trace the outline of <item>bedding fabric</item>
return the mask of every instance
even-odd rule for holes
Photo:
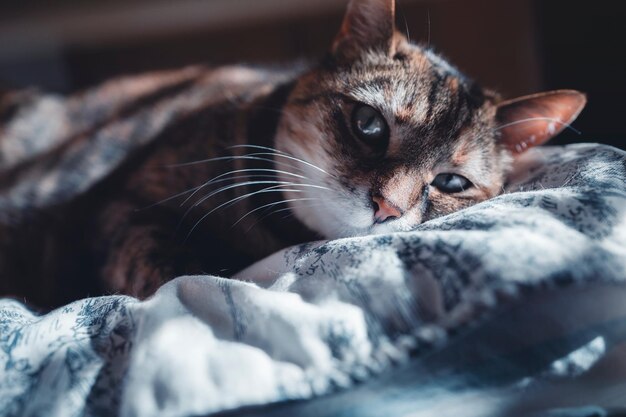
[[[578,415],[626,405],[626,372],[619,367],[626,322],[626,205],[626,154],[602,145],[585,144],[534,150],[518,162],[518,173],[500,197],[422,225],[412,232],[313,243],[283,251],[238,274],[238,280],[207,276],[182,277],[163,286],[154,297],[142,302],[124,295],[84,299],[40,316],[17,300],[0,299],[0,416],[76,416],[80,415],[165,416],[202,415],[297,399],[306,399],[363,386],[419,362],[434,366],[433,353],[449,351],[448,359],[438,361],[439,371],[417,371],[402,383],[413,393],[409,402],[393,415],[502,415],[504,409],[551,415]],[[448,384],[443,372],[464,366],[480,371],[487,383]],[[392,415],[371,408],[355,415]],[[585,389],[590,374],[593,386],[607,388],[597,392]],[[527,353],[539,349],[541,360],[528,360]],[[544,395],[563,386],[568,395]],[[477,392],[489,393],[489,401],[478,402]],[[506,382],[491,375],[508,371]],[[532,392],[537,399],[535,409],[529,405]],[[517,406],[522,395],[526,409]],[[562,408],[588,407],[566,412]],[[578,388],[586,395],[571,395]]]

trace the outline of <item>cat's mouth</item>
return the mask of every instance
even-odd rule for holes
[[[372,225],[368,229],[367,233],[363,234],[377,234],[375,235],[394,233],[398,232],[407,231],[411,229],[404,226],[399,221],[393,220],[395,221],[386,222],[381,224],[374,221]]]
[[[360,226],[350,225],[346,225],[348,230],[345,237],[352,236],[380,235],[401,232],[414,229],[400,219],[394,219],[383,222],[381,222],[374,217],[372,219],[368,225]]]

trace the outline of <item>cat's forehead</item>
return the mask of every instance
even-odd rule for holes
[[[430,50],[411,45],[400,52],[401,56],[392,58],[366,54],[363,59],[352,66],[350,70],[340,75],[342,92],[355,101],[368,104],[376,108],[388,118],[401,123],[423,124],[433,119],[434,115],[446,112],[448,108],[459,105],[459,100],[465,101],[470,93],[468,85],[471,83],[455,68]]]

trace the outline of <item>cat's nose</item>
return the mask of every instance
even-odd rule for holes
[[[391,220],[396,219],[402,216],[402,211],[395,205],[390,202],[382,196],[373,196],[372,199],[373,204],[374,212],[375,223],[379,224]]]

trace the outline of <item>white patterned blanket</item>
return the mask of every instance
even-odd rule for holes
[[[85,299],[40,316],[15,300],[0,300],[0,416],[86,416],[107,415],[138,416],[183,416],[202,415],[330,394],[320,408],[316,400],[240,410],[236,415],[346,415],[394,415],[479,416],[533,413],[565,407],[626,407],[626,378],[626,366],[619,359],[626,333],[626,153],[600,144],[537,149],[528,155],[518,177],[507,187],[506,193],[490,201],[420,226],[414,232],[322,242],[286,250],[244,271],[234,280],[211,277],[182,277],[162,287],[154,297],[144,302],[121,296]]]

